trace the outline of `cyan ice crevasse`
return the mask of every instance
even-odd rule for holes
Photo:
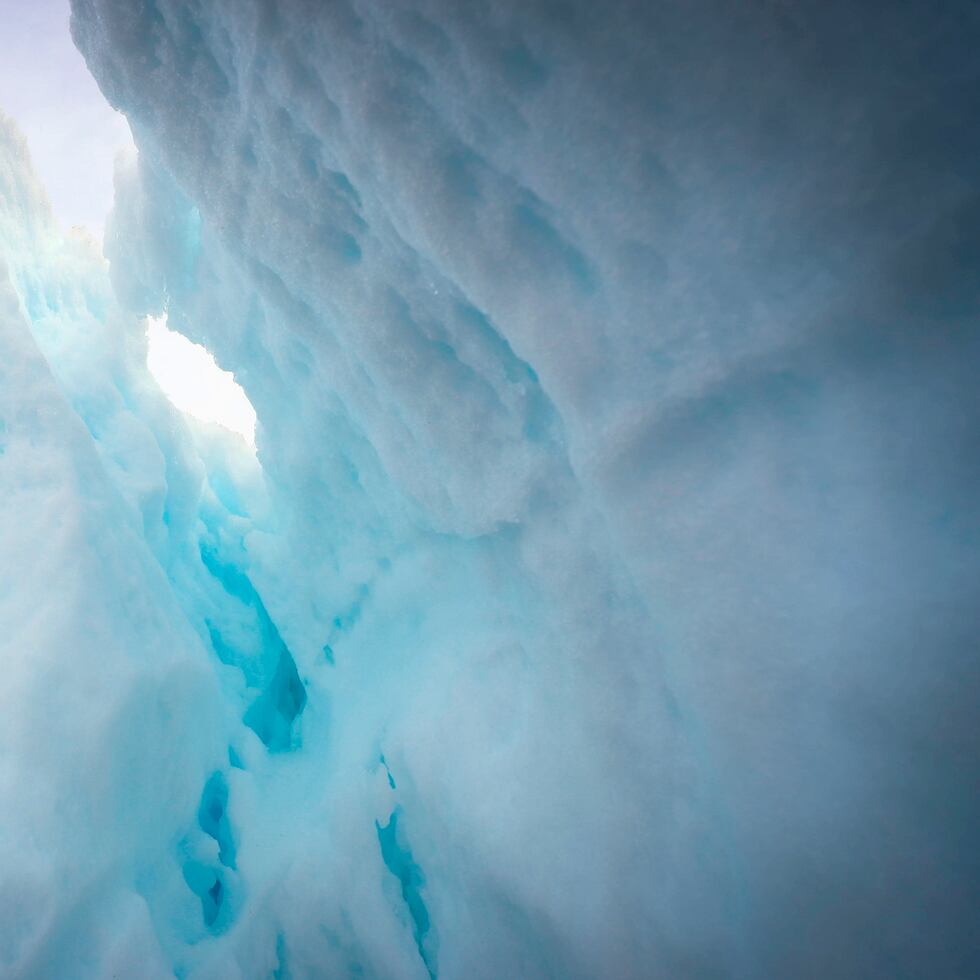
[[[378,0],[73,0],[72,35],[109,102],[128,116],[139,154],[120,160],[104,251],[57,228],[13,123],[0,120],[0,785],[0,975],[21,978],[473,978],[946,977],[975,975],[978,636],[980,266],[980,72],[970,5],[797,3]],[[162,316],[236,375],[258,413],[257,448],[175,411],[146,372],[146,316]]]

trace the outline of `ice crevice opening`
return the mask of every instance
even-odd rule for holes
[[[151,374],[176,407],[202,421],[216,423],[240,435],[249,447],[255,449],[256,414],[244,391],[230,373],[219,369],[213,356],[202,347],[168,328],[166,316],[147,316],[147,335],[148,341],[147,366]]]

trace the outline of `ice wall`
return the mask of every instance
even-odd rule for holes
[[[83,605],[120,618],[101,676],[77,664],[100,708],[65,716],[107,768],[103,784],[64,760],[58,730],[31,698],[11,717],[48,752],[45,796],[75,808],[74,834],[103,862],[59,891],[32,866],[7,890],[0,947],[14,976],[47,976],[82,947],[79,975],[111,976],[105,945],[186,977],[959,976],[974,972],[977,677],[977,236],[975,19],[967,7],[772,4],[743,9],[720,3],[348,3],[74,0],[73,34],[108,99],[128,115],[141,154],[119,165],[104,266],[59,236],[9,139],[1,230],[18,308],[52,368],[44,385],[94,470],[91,527],[123,527],[130,584],[148,604],[116,603],[113,573],[80,575]],[[242,382],[259,415],[257,461],[231,439],[178,418],[145,376],[141,316],[163,313]],[[119,729],[174,781],[142,783],[104,732],[103,686],[136,705]],[[142,726],[172,661],[198,685],[157,728]],[[65,656],[42,636],[43,658],[19,657],[32,685]],[[0,614],[15,625],[37,587],[26,581]],[[8,913],[33,893],[52,910],[31,923]],[[46,856],[56,876],[75,854],[70,835]],[[27,769],[12,769],[5,800],[31,784]],[[2,478],[20,480],[23,466],[0,456]],[[167,654],[138,642],[151,623]],[[108,807],[121,829],[109,834],[97,807]],[[83,568],[70,541],[63,567]]]
[[[24,298],[39,319],[29,325],[52,336],[57,307],[62,327],[80,328],[91,315],[75,274],[78,259],[83,269],[99,268],[97,256],[78,242],[58,243],[48,212],[29,175],[22,140],[0,116],[0,220],[7,254],[13,218],[20,230],[18,259],[34,271],[20,276],[0,261],[0,553],[4,559],[0,596],[0,652],[4,681],[0,698],[0,821],[3,871],[0,875],[0,973],[4,976],[171,976],[155,937],[147,898],[180,881],[180,867],[169,854],[174,839],[193,830],[192,814],[206,777],[224,752],[220,732],[223,707],[204,647],[181,615],[163,572],[146,546],[142,529],[106,468],[93,441],[37,347],[22,307]],[[68,253],[55,262],[51,252],[61,246]],[[95,294],[99,278],[85,277]]]

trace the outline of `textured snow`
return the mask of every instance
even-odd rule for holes
[[[119,161],[103,261],[91,242],[58,231],[12,124],[0,122],[0,255],[5,260],[0,377],[0,631],[3,659],[0,971],[18,977],[593,977],[959,976],[977,969],[975,825],[979,451],[976,135],[977,81],[969,9],[904,6],[885,17],[844,4],[517,3],[73,0],[73,35],[108,100],[128,117],[139,152]],[[234,434],[178,413],[146,371],[146,317],[162,317],[234,375],[257,412],[255,456]]]
[[[180,613],[166,579],[99,458],[91,437],[56,383],[25,322],[5,265],[0,268],[0,548],[5,568],[0,596],[0,659],[4,668],[0,721],[3,873],[0,877],[0,971],[5,976],[35,976],[170,975],[155,938],[146,899],[180,875],[162,856],[192,811],[203,777],[219,757],[222,705],[204,647]],[[18,149],[6,122],[0,120],[5,165]],[[60,300],[71,302],[66,282]]]

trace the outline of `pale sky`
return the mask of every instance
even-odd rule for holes
[[[147,317],[148,348],[148,368],[166,395],[177,408],[194,417],[219,424],[241,435],[249,446],[254,449],[256,414],[244,391],[235,381],[232,374],[221,370],[210,353],[181,335],[168,329],[165,318]]]
[[[26,136],[35,168],[48,193],[59,222],[66,228],[80,224],[101,241],[104,221],[112,202],[113,160],[119,150],[133,145],[126,118],[110,109],[70,37],[68,0],[0,0],[0,108],[14,120]]]

